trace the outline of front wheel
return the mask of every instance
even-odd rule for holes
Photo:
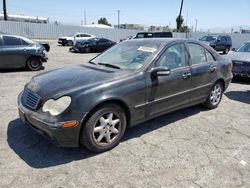
[[[123,109],[119,106],[115,104],[108,104],[100,107],[96,110],[95,111],[87,121],[83,128],[80,139],[80,143],[82,144],[88,149],[94,152],[103,152],[111,149],[117,145],[118,145],[125,131],[126,127],[126,117]]]
[[[216,82],[213,87],[206,101],[203,105],[207,108],[209,109],[213,109],[216,108],[219,104],[222,98],[223,92],[223,87],[221,82]]]
[[[37,71],[41,69],[42,67],[42,63],[40,59],[36,57],[33,57],[28,60],[26,65],[28,70],[33,71]]]

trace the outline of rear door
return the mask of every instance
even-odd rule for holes
[[[146,116],[157,116],[164,113],[175,109],[185,105],[185,104],[189,103],[190,98],[191,76],[190,68],[187,62],[187,54],[186,49],[184,43],[177,43],[173,44],[167,48],[156,62],[154,67],[164,67],[169,68],[171,73],[166,76],[159,76],[156,78],[152,78],[150,75],[147,81],[148,88],[147,91],[147,101],[148,107],[146,112]]]
[[[22,41],[20,38],[13,36],[4,36],[2,37],[3,41],[3,45],[1,49],[0,58],[1,63],[3,66],[3,68],[23,67],[25,65],[26,57],[26,49],[27,45],[23,44],[22,45]]]
[[[189,63],[191,67],[191,75],[192,73],[191,83],[192,87],[191,88],[191,99],[194,103],[196,101],[200,101],[206,99],[211,88],[213,84],[214,80],[216,76],[216,63],[215,59],[211,53],[206,49],[202,46],[196,43],[190,43],[188,41],[187,45],[189,53]]]

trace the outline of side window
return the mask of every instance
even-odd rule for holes
[[[25,41],[21,39],[19,40],[21,40],[21,44],[24,46],[28,46],[29,44]]]
[[[3,41],[4,45],[10,46],[14,46],[21,45],[21,40],[18,38],[10,36],[3,36]]]
[[[76,37],[81,37],[81,35],[79,34],[77,34]]]
[[[174,69],[187,66],[186,65],[186,52],[184,44],[180,44],[175,44],[167,48],[166,50],[161,56],[157,62],[157,66],[163,67],[167,67],[170,69]]]
[[[211,62],[215,61],[214,57],[213,56],[209,51],[205,49],[206,56],[207,58],[207,62]]]
[[[188,43],[187,45],[189,50],[190,55],[190,59],[191,65],[199,64],[207,62],[206,61],[206,57],[205,52],[203,47],[197,44],[192,43]]]

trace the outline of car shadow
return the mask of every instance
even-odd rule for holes
[[[225,93],[225,94],[229,99],[240,102],[248,104],[250,104],[250,90],[246,90],[248,91],[230,91]]]
[[[22,72],[33,72],[31,71],[30,71],[24,68],[9,68],[7,69],[0,69],[0,73],[7,73]],[[45,68],[43,65],[39,71],[46,69]],[[33,71],[36,72],[38,71]]]
[[[232,83],[242,84],[246,85],[250,85],[250,78],[242,77],[233,77]]]
[[[31,167],[36,168],[46,168],[59,165],[68,163],[73,161],[86,159],[95,156],[99,154],[91,152],[87,150],[82,147],[76,148],[60,148],[54,145],[49,141],[35,132],[29,127],[26,125],[24,125],[20,119],[15,119],[9,123],[7,133],[7,141],[11,149],[23,160]],[[133,127],[127,130],[122,140],[124,142],[132,138],[139,137],[147,133],[160,128],[168,125],[179,120],[199,113],[205,110],[199,106],[195,106],[174,112],[146,122]]]

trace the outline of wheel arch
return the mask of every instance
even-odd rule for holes
[[[223,78],[219,78],[215,83],[219,82],[222,83],[223,88],[223,92],[224,92],[226,88],[224,87],[226,87],[225,80]]]
[[[79,133],[79,145],[80,143],[80,135],[83,129],[84,125],[86,122],[97,109],[102,106],[108,104],[114,104],[118,105],[124,110],[126,118],[127,126],[128,128],[129,126],[131,117],[131,113],[129,108],[128,106],[123,100],[115,98],[110,98],[112,99],[107,99],[98,103],[93,107],[91,109],[87,114],[82,117],[81,123],[81,127]]]

